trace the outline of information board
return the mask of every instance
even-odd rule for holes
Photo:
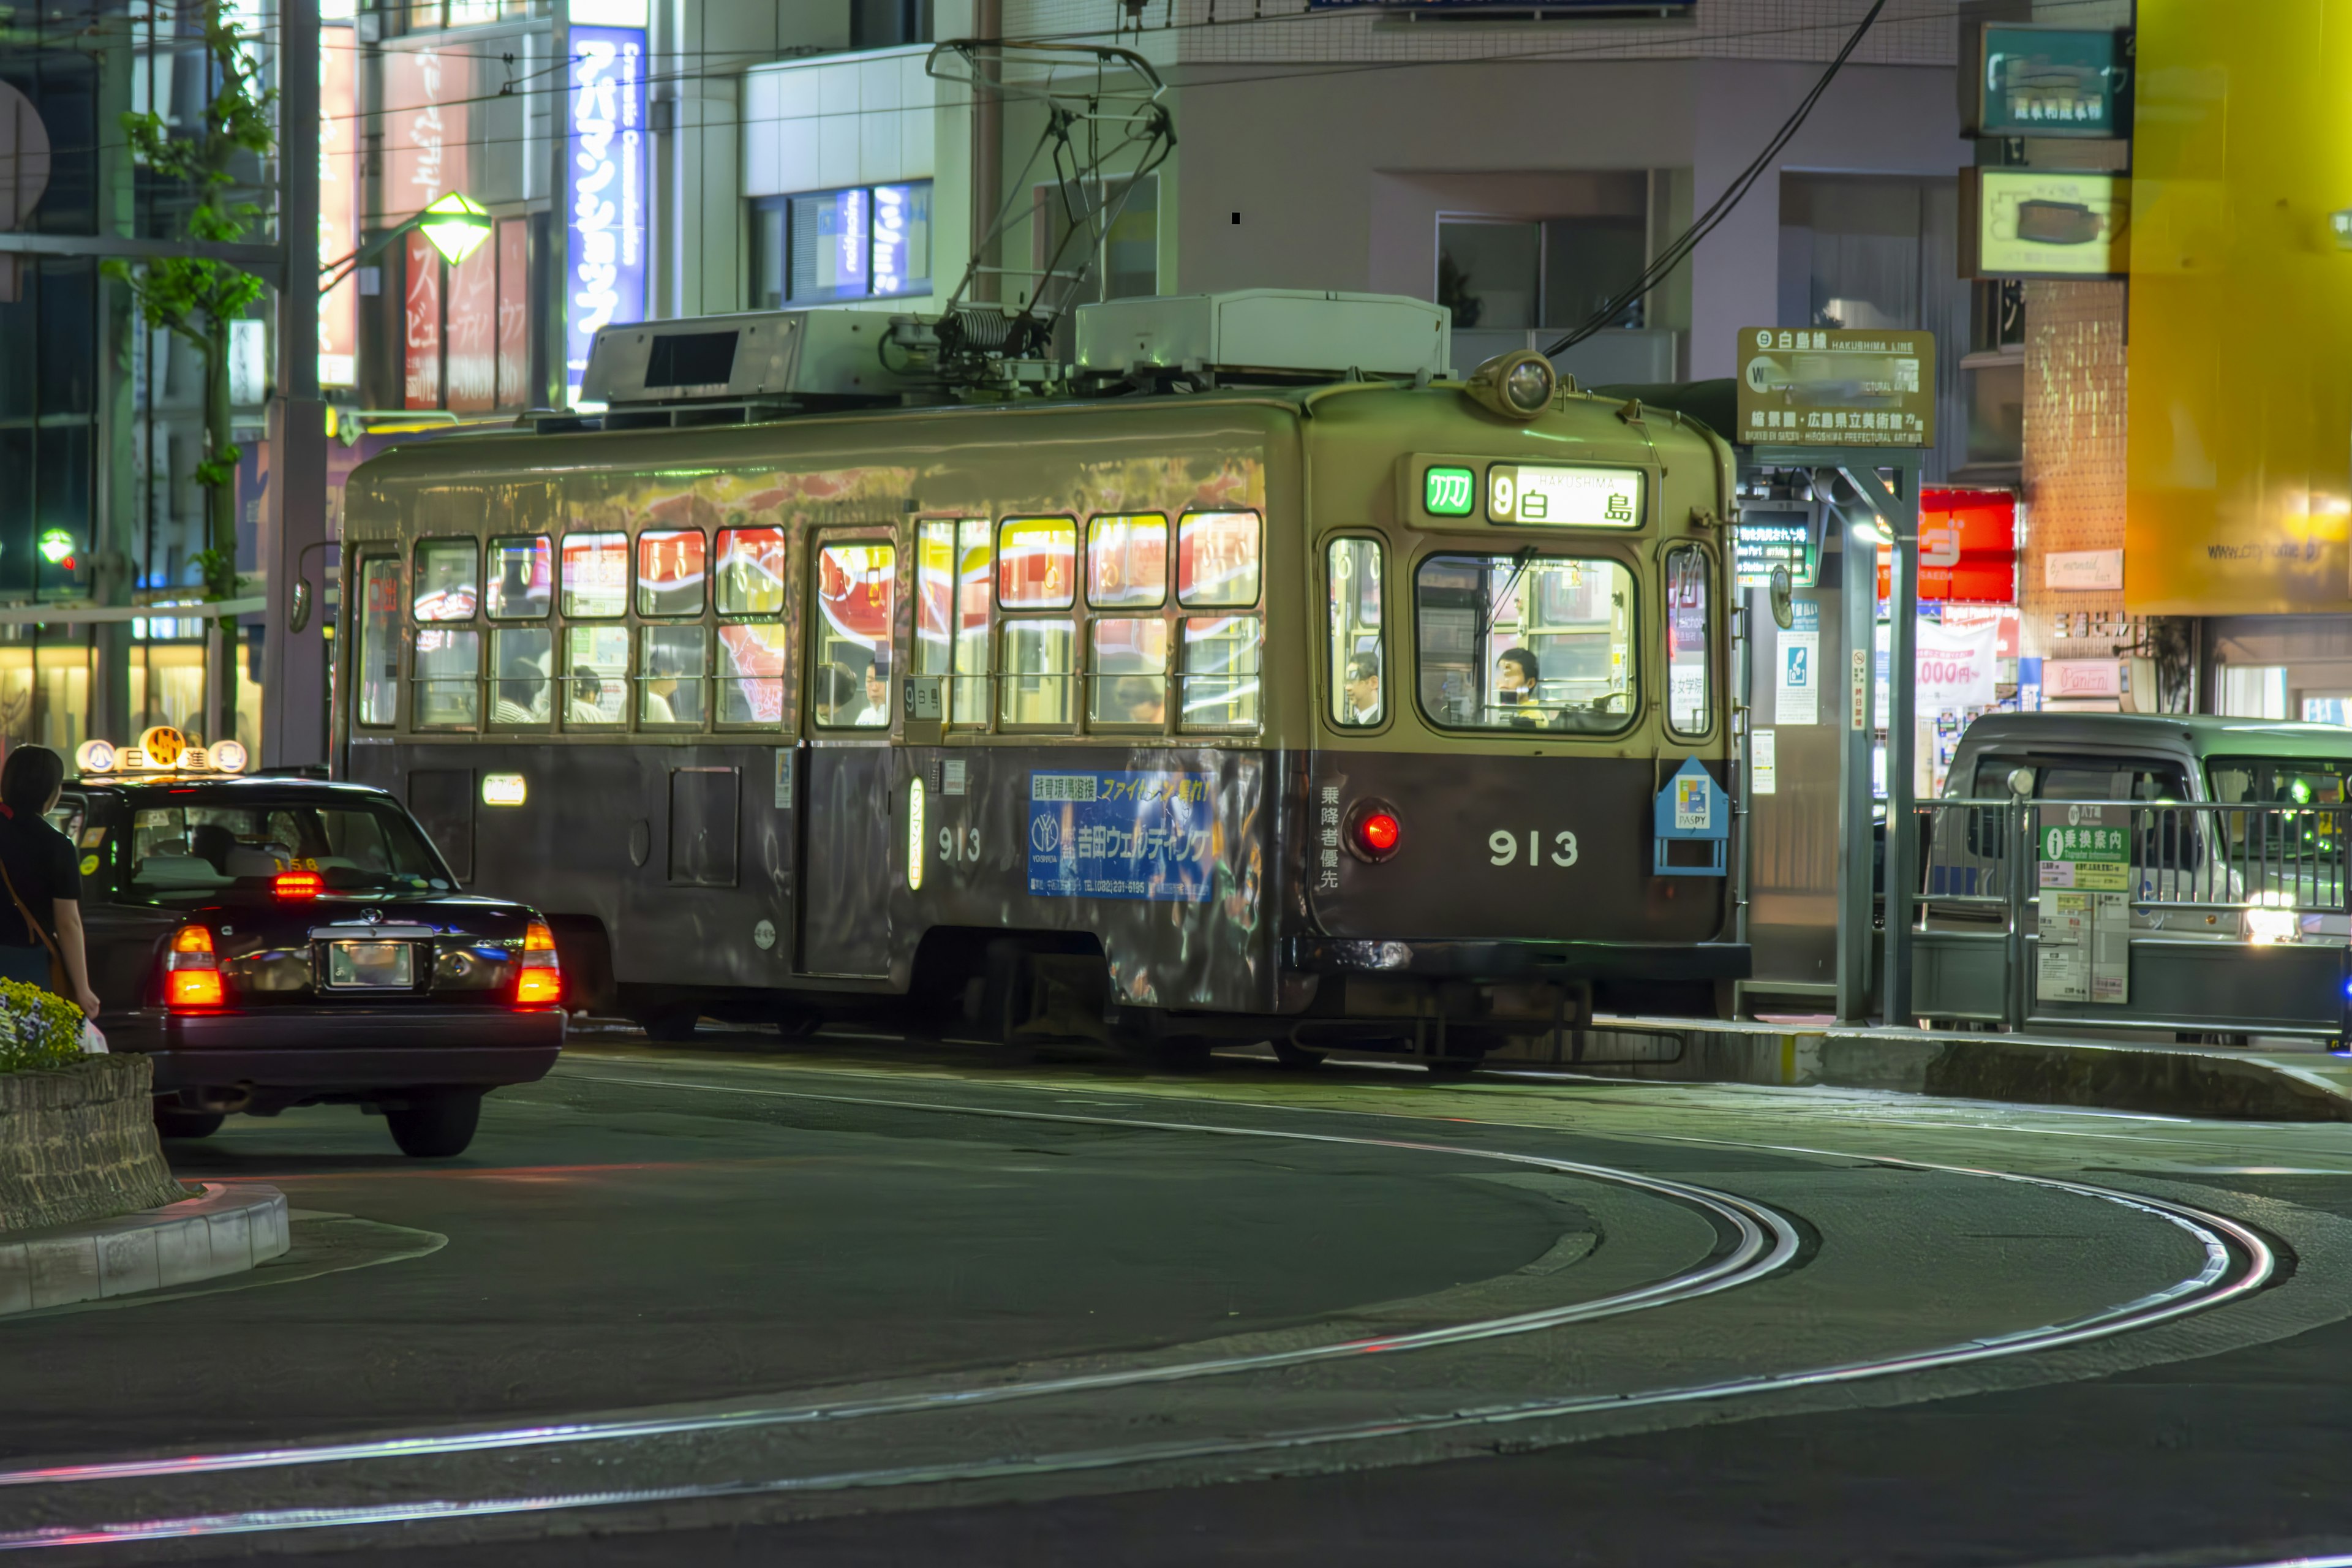
[[[1935,337],[1929,332],[1766,327],[1740,331],[1736,441],[1751,446],[1925,447],[1935,443]]]
[[[1786,566],[1793,587],[1811,587],[1817,584],[1819,547],[1819,513],[1810,506],[1780,510],[1750,505],[1743,506],[1733,528],[1736,578],[1741,587],[1769,587],[1774,567]]]

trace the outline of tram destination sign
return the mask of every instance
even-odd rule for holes
[[[1546,526],[1629,529],[1642,525],[1643,474],[1639,469],[1581,466],[1496,463],[1487,472],[1488,515],[1493,522]]]
[[[1933,333],[1833,329],[1759,328],[1740,331],[1735,441],[1748,446],[1862,447],[1923,447],[1934,445],[1936,385]]]

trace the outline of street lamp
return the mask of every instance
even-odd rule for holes
[[[387,232],[373,238],[347,256],[320,267],[320,293],[331,290],[359,266],[373,258],[411,230],[419,229],[449,266],[460,265],[493,233],[494,220],[486,209],[460,192],[450,191]]]

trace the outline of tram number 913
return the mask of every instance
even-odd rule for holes
[[[1548,864],[1560,868],[1575,866],[1580,856],[1577,836],[1569,830],[1551,834],[1548,852],[1541,830],[1528,830],[1524,843],[1526,864],[1534,868]],[[1522,847],[1520,836],[1512,830],[1497,830],[1489,835],[1490,865],[1499,868],[1511,866],[1519,861]]]

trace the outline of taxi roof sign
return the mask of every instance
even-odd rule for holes
[[[136,746],[119,748],[106,739],[87,740],[75,751],[77,769],[83,777],[131,773],[234,774],[243,773],[249,759],[245,746],[234,740],[224,740],[210,748],[191,744],[181,731],[172,726],[153,726],[142,732]]]

